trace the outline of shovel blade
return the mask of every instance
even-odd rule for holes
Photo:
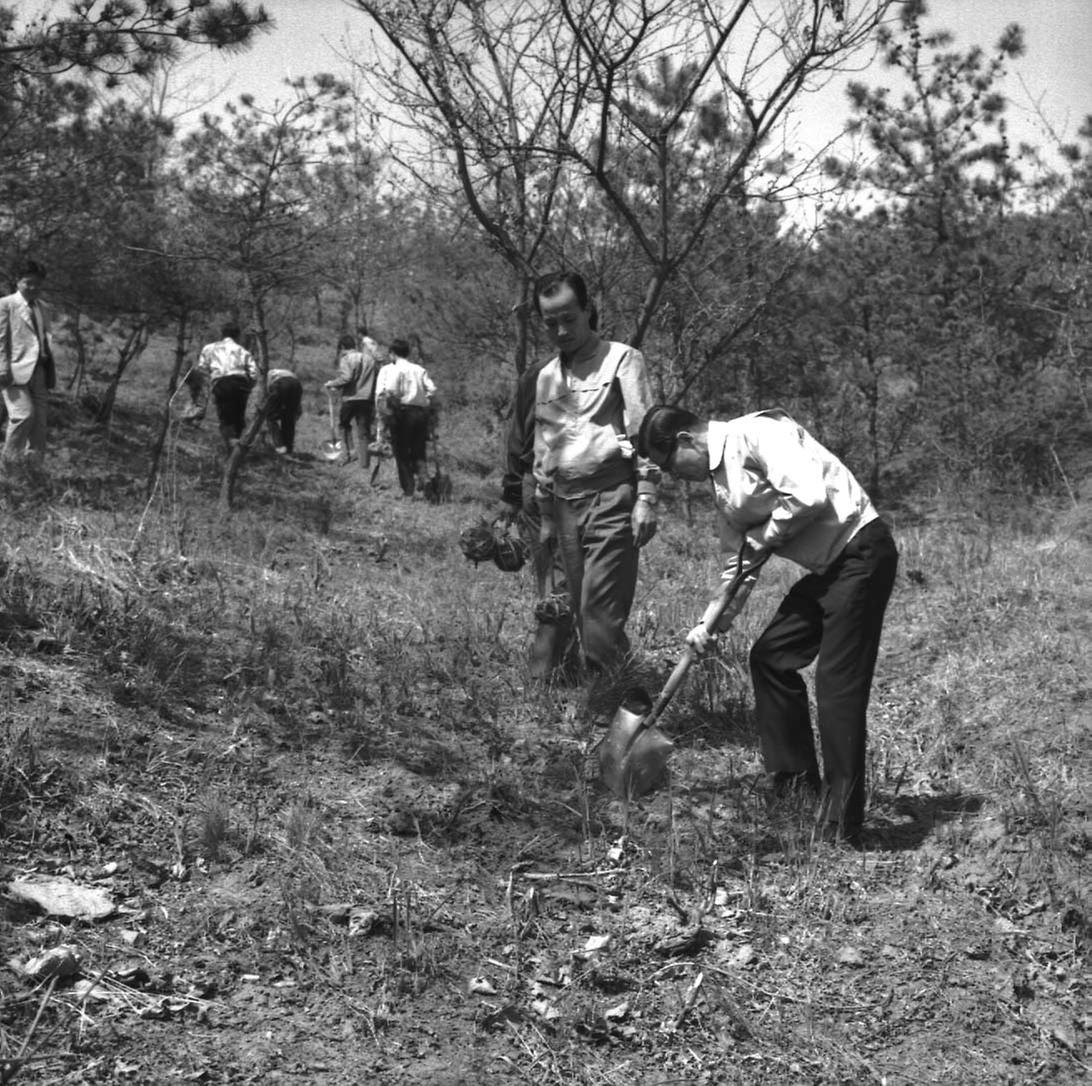
[[[666,776],[668,759],[673,748],[672,742],[658,727],[643,728],[644,716],[621,707],[617,713],[599,750],[601,778],[608,788],[621,798],[642,796],[662,784]]]

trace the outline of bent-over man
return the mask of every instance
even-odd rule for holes
[[[859,838],[865,810],[866,714],[885,612],[897,571],[897,551],[891,532],[850,470],[781,409],[760,411],[727,421],[704,420],[680,407],[656,406],[645,416],[638,445],[651,460],[681,479],[711,482],[724,547],[736,555],[723,573],[726,580],[753,569],[711,634],[706,630],[715,600],[686,639],[698,653],[706,651],[718,632],[728,630],[754,585],[760,560],[771,553],[790,559],[809,572],[792,587],[750,652],[756,719],[766,767],[776,793],[816,794],[827,834],[855,843]],[[820,776],[805,683],[799,672],[817,658],[815,689],[823,766]]]
[[[270,439],[278,456],[290,456],[294,451],[296,424],[302,413],[302,384],[293,372],[286,368],[271,368],[268,373],[266,420]]]

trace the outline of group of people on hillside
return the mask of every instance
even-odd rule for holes
[[[519,520],[531,537],[538,594],[562,592],[568,601],[566,621],[544,617],[531,650],[534,674],[547,679],[562,662],[570,637],[575,638],[582,665],[593,679],[617,672],[630,650],[625,627],[635,598],[639,551],[656,536],[661,475],[710,484],[727,561],[723,579],[742,578],[742,587],[724,611],[718,593],[685,638],[691,652],[703,655],[738,616],[768,555],[779,554],[805,569],[749,652],[756,720],[773,793],[814,797],[824,823],[838,839],[857,840],[865,812],[866,715],[884,615],[897,570],[897,550],[889,529],[850,470],[782,409],[764,409],[723,421],[704,418],[676,405],[654,404],[642,351],[598,335],[596,310],[580,274],[560,271],[536,283],[535,308],[557,354],[526,373],[517,388],[503,489],[502,518]],[[324,387],[341,395],[340,423],[347,463],[353,452],[365,468],[371,452],[390,443],[405,496],[421,485],[426,445],[435,418],[436,387],[423,367],[410,361],[408,343],[396,338],[384,363],[382,348],[366,334],[339,341],[338,372]],[[16,292],[0,300],[0,387],[9,417],[4,456],[43,457],[45,446],[47,390],[55,383],[48,315],[39,300],[44,271],[29,263],[19,270]],[[199,392],[211,390],[226,450],[239,441],[258,366],[233,325],[201,352],[193,377]],[[269,371],[269,428],[277,454],[291,453],[302,396],[300,381],[288,370]],[[802,670],[813,662],[822,769],[818,758]]]
[[[436,435],[439,405],[437,388],[425,366],[410,360],[410,346],[405,339],[394,339],[387,350],[385,363],[383,348],[362,329],[359,342],[348,334],[339,340],[338,374],[324,385],[328,392],[341,394],[339,421],[344,452],[341,463],[348,464],[355,456],[363,470],[369,468],[372,451],[393,457],[402,495],[408,497],[425,490],[428,441]]]
[[[358,338],[346,333],[338,340],[337,373],[323,384],[328,396],[340,395],[338,426],[342,436],[340,463],[347,464],[356,459],[363,470],[370,468],[372,454],[394,458],[402,495],[409,498],[425,489],[428,440],[435,435],[439,406],[436,386],[424,366],[409,360],[410,346],[404,339],[393,339],[387,351],[362,328]],[[224,453],[228,453],[242,439],[248,398],[259,381],[259,368],[251,351],[242,344],[239,326],[230,323],[222,326],[220,339],[205,346],[188,378],[198,410],[193,417],[201,418],[210,393],[216,407]],[[286,368],[271,368],[267,375],[266,423],[276,455],[291,456],[295,448],[296,423],[302,412],[303,385],[297,376]]]
[[[742,586],[726,609],[718,592],[685,638],[690,651],[703,655],[737,618],[768,555],[780,554],[808,571],[790,590],[749,653],[757,724],[773,795],[814,798],[827,836],[858,842],[865,809],[866,714],[885,610],[895,579],[898,553],[889,528],[848,468],[784,411],[770,408],[723,421],[704,418],[677,406],[653,403],[644,358],[638,349],[599,337],[595,308],[581,275],[562,271],[540,279],[535,288],[536,310],[557,354],[526,373],[517,387],[509,437],[501,517],[520,520],[531,533],[539,594],[549,578],[565,587],[570,626],[544,615],[535,636],[530,668],[545,677],[562,663],[570,628],[578,640],[582,662],[593,681],[622,667],[630,648],[625,628],[635,596],[639,551],[655,537],[661,474],[710,485],[727,560],[723,580],[742,578]],[[822,770],[813,736],[807,690],[800,672],[816,659],[815,687]]]
[[[425,367],[410,360],[410,347],[405,339],[394,339],[386,352],[362,327],[359,340],[348,334],[338,342],[337,373],[323,385],[328,393],[341,395],[339,424],[343,437],[343,464],[357,458],[362,468],[369,468],[372,452],[393,457],[401,491],[407,498],[426,489],[427,442],[436,435],[439,405],[437,389]],[[39,263],[29,259],[16,268],[15,291],[0,299],[0,390],[8,419],[2,459],[8,463],[18,461],[40,469],[46,450],[49,392],[56,384],[49,311],[40,299],[46,271]],[[210,396],[215,406],[223,452],[228,455],[243,437],[248,401],[261,376],[259,366],[237,323],[223,325],[218,340],[206,344],[184,382],[192,399],[191,421],[203,418]],[[302,414],[303,386],[296,374],[284,367],[268,369],[265,406],[268,434],[277,455],[288,457],[294,453],[297,421]]]

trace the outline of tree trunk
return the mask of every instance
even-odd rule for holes
[[[86,370],[87,354],[86,345],[80,325],[81,311],[77,310],[74,315],[72,327],[72,335],[76,353],[76,364],[68,385],[69,389],[73,391],[74,396],[78,399]]]
[[[176,336],[175,359],[167,390],[167,401],[162,413],[159,429],[152,452],[151,462],[146,487],[146,497],[150,498],[159,476],[159,465],[170,424],[170,401],[179,386],[179,379],[185,362],[188,327],[188,312],[183,312],[179,318]]]
[[[532,304],[531,293],[533,289],[533,284],[527,276],[523,275],[521,279],[521,289],[520,298],[514,310],[516,326],[515,365],[517,376],[521,376],[527,368],[530,345],[530,315]]]
[[[113,376],[96,414],[96,421],[109,429],[118,388],[124,374],[131,362],[142,354],[148,342],[149,332],[147,319],[134,326],[125,342],[118,350],[118,362]]]

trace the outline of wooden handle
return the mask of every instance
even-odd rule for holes
[[[680,658],[652,707],[646,715],[639,731],[652,726],[662,713],[681,684],[694,661],[699,657],[689,645]],[[705,625],[708,633],[714,633],[716,624],[737,594],[746,577],[760,569],[770,555],[765,553],[750,569],[743,570],[741,552],[740,559],[740,568],[732,579],[724,587],[714,611],[707,619]]]
[[[326,389],[327,394],[331,435],[331,441],[337,442],[337,431],[335,422],[334,399],[334,394],[332,389]]]

